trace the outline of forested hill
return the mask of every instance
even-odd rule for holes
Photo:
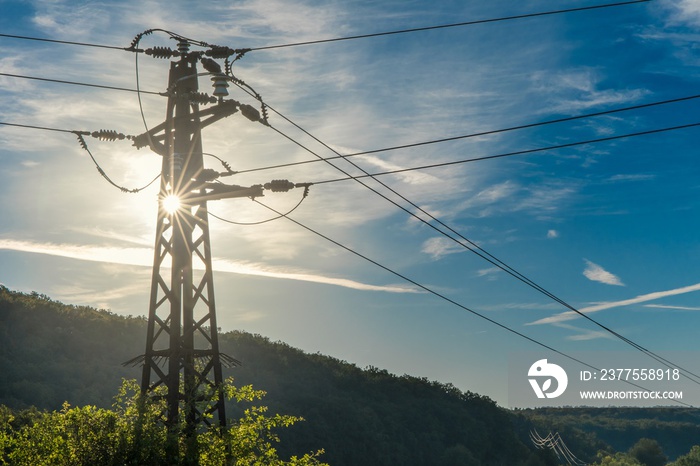
[[[356,465],[543,466],[558,464],[551,451],[535,450],[528,436],[534,427],[543,435],[557,431],[572,451],[584,461],[594,462],[599,449],[628,450],[642,437],[654,438],[670,460],[689,451],[692,445],[700,444],[700,410],[669,409],[550,409],[507,411],[486,397],[463,392],[450,385],[408,376],[396,376],[376,368],[362,368],[327,356],[305,353],[286,344],[243,332],[230,332],[220,335],[221,351],[242,361],[243,366],[224,371],[240,386],[250,384],[269,393],[262,401],[274,413],[302,416],[307,420],[280,432],[280,455],[325,449],[323,460],[334,466]],[[15,293],[0,285],[0,403],[18,411],[32,406],[49,410],[59,409],[65,400],[74,406],[96,405],[110,407],[123,378],[140,379],[140,368],[125,368],[121,364],[144,352],[146,319],[118,316],[107,311],[63,304],[40,294]],[[240,417],[242,406],[228,406],[229,418]],[[700,466],[700,448],[697,461],[677,464]]]
[[[274,343],[262,337],[240,332],[230,332],[220,336],[221,351],[242,361],[244,365],[227,371],[238,385],[251,384],[268,392],[263,402],[273,412],[303,416],[307,420],[281,432],[280,454],[325,448],[324,461],[336,466],[349,465],[543,465],[556,464],[548,452],[533,449],[526,438],[517,434],[513,422],[515,417],[486,397],[460,391],[453,386],[407,376],[398,377],[376,368],[361,369],[351,364],[318,354],[307,354],[282,343]],[[146,321],[142,318],[121,317],[106,311],[62,304],[38,293],[22,294],[0,287],[0,403],[16,410],[34,406],[42,409],[58,410],[65,400],[75,406],[92,405],[109,407],[123,377],[137,379],[141,376],[138,368],[125,368],[120,364],[144,352]],[[241,407],[231,406],[230,417],[240,414]]]

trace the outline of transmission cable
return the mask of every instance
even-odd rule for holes
[[[145,115],[143,103],[141,97],[142,92],[140,88],[140,83],[139,60],[138,62],[139,53],[134,53],[135,61],[135,73],[136,85],[137,97],[139,108],[140,114],[145,130],[146,137],[148,137],[149,145],[153,146],[152,135],[151,137],[150,131]],[[150,34],[150,32],[146,31],[136,36],[132,42],[130,47],[135,49],[139,44],[142,37],[147,34]]]
[[[76,135],[81,148],[85,150],[93,162],[97,170],[104,179],[113,186],[117,188],[124,193],[139,193],[153,184],[161,175],[156,175],[152,180],[142,187],[136,188],[127,188],[113,181],[100,165],[90,150],[83,136],[91,136],[98,139],[105,140],[128,139],[133,139],[133,136],[126,136],[115,131],[108,130],[104,130],[92,132],[86,131],[71,130],[33,125],[11,123],[0,121],[0,125],[14,127],[56,132],[69,133]]]
[[[17,127],[55,132],[71,133],[75,133],[75,131],[71,130],[56,128],[39,126],[35,125],[24,124],[20,124],[0,121],[0,125],[13,127]]]
[[[328,241],[362,259],[392,274],[418,288],[441,299],[485,320],[505,330],[521,337],[544,348],[566,357],[589,368],[596,369],[596,368],[588,364],[551,347],[539,341],[482,314],[408,277],[400,273],[337,241],[302,223],[255,199],[253,201],[271,211],[280,217],[283,217],[300,227]]]
[[[90,43],[70,41],[52,39],[35,37],[6,34],[0,34],[0,37],[45,42],[63,44],[81,46],[101,48],[120,50],[124,51],[126,49],[122,47],[106,45]]]
[[[235,225],[244,226],[250,226],[263,224],[271,222],[287,216],[294,212],[298,208],[299,208],[304,201],[308,196],[309,186],[305,186],[305,189],[302,197],[297,204],[284,214],[280,214],[274,217],[265,220],[252,222],[242,222],[229,220],[221,217],[214,214],[209,211],[208,214],[213,217],[223,222]]]
[[[302,228],[349,252],[354,255],[386,271],[395,276],[432,295],[507,331],[539,346],[596,371],[601,370],[589,364],[529,336],[468,307],[425,285],[372,259],[365,255],[349,247],[290,217],[263,203],[254,198],[253,201]],[[628,384],[645,391],[652,391],[631,381],[623,380]],[[672,399],[678,403],[690,407],[694,406],[676,399]]]
[[[9,77],[48,82],[89,87],[131,92],[137,92],[162,96],[165,94],[159,92],[149,91],[119,87],[103,85],[88,83],[54,79],[39,77],[5,73],[0,72],[0,76],[4,76]]]
[[[318,158],[309,160],[234,171],[235,174],[240,174],[320,162],[326,160],[336,160],[352,157],[417,147],[495,134],[577,120],[663,105],[693,100],[700,98],[700,94],[688,96],[597,112],[543,121],[504,128],[448,137],[432,140],[393,146],[346,154],[342,154],[332,157]],[[136,80],[138,89],[133,89],[79,82],[5,73],[0,72],[0,76],[4,76],[24,79],[44,81],[65,84],[99,88],[162,96],[166,95],[160,92],[140,90],[138,64],[137,62]],[[378,176],[388,174],[400,173],[400,171],[389,171],[374,174],[370,176]],[[351,178],[341,178],[341,179],[318,182],[317,184],[346,180]],[[477,158],[456,163],[460,163],[472,161],[486,160],[486,158]],[[433,167],[431,166],[412,168],[407,170],[417,170]],[[492,157],[498,157],[514,155],[518,155],[522,153],[513,153]],[[139,98],[139,106],[144,120],[143,107]],[[563,146],[553,146],[553,148],[560,148]],[[358,176],[362,178],[370,175]]]
[[[559,10],[540,12],[518,15],[497,18],[478,20],[448,24],[381,32],[326,39],[299,42],[250,48],[249,51],[254,51],[275,49],[343,41],[368,38],[442,29],[459,27],[521,19],[568,13],[606,8],[650,2],[651,0],[635,0],[630,1]]]
[[[568,13],[615,7],[649,2],[654,0],[634,0],[629,1],[558,10],[539,12],[495,18],[423,27],[373,33],[334,38],[257,47],[246,49],[248,51],[266,50],[351,40],[401,34],[433,30],[468,26],[480,24],[491,23]],[[164,32],[174,38],[187,41],[205,47],[211,45],[204,42],[191,39],[164,29],[156,28],[145,31],[139,35],[129,47],[124,47],[82,42],[0,33],[0,37],[42,42],[109,49],[134,52],[143,52],[135,46],[142,36],[157,32]]]
[[[0,37],[25,40],[60,44],[111,49],[116,50],[140,53],[143,51],[136,47],[139,41],[143,36],[152,34],[154,32],[163,32],[174,38],[181,40],[185,40],[194,44],[206,47],[210,45],[205,42],[195,40],[164,29],[156,28],[152,29],[149,29],[139,34],[132,42],[129,47],[124,47],[100,44],[72,41],[61,40],[29,36],[16,35],[0,33]]]
[[[147,188],[162,176],[159,174],[155,177],[148,183],[144,186],[139,188],[127,188],[120,185],[114,182],[106,173],[101,167],[93,155],[88,146],[82,134],[78,131],[72,132],[77,136],[79,143],[84,150],[88,153],[100,175],[113,186],[117,188],[124,193],[138,193],[143,190]]]
[[[691,371],[673,363],[622,335],[587,315],[527,277],[490,253],[460,233],[376,178],[377,174],[370,174],[354,163],[348,162],[364,172],[364,176],[349,176],[343,180],[354,180],[437,232],[507,273],[525,284],[586,319],[607,332],[666,366],[680,369],[689,380],[700,385],[700,376]],[[463,240],[466,244],[442,230],[423,218],[359,180],[366,177],[370,177],[416,209]],[[700,122],[689,125],[653,130],[625,135],[609,137],[585,142],[571,143],[561,146],[567,147],[630,137],[700,126]],[[320,156],[272,126],[271,128],[294,143],[318,157]],[[318,142],[337,154],[336,151],[301,128],[300,129]],[[535,152],[539,150],[527,150],[509,155],[516,155]],[[333,167],[347,175],[345,171],[330,163]],[[411,169],[394,170],[394,172],[405,172]],[[550,150],[561,147],[556,146],[540,150]],[[481,159],[496,157],[490,156]],[[273,108],[269,108],[277,113]]]
[[[348,175],[347,177],[318,181],[313,184],[321,184],[375,177],[380,176],[437,168],[461,164],[488,160],[529,154],[554,150],[565,148],[611,141],[615,140],[642,136],[693,128],[700,126],[700,122],[689,124],[650,130],[607,137],[549,146],[538,148],[484,156],[419,166],[360,175]],[[325,160],[341,159],[345,157],[343,156],[325,158]],[[308,151],[304,146],[300,146]]]
[[[700,98],[700,94],[653,102],[603,111],[530,123],[505,128],[489,130],[462,135],[446,137],[433,140],[411,143],[364,151],[339,155],[331,157],[325,157],[324,160],[334,160],[357,156],[368,155],[384,152],[405,149],[478,137],[537,127],[595,117],[675,103],[693,100]],[[308,160],[255,168],[235,171],[238,174],[273,169],[283,168],[287,167],[320,162],[324,161],[317,158]]]
[[[270,126],[276,132],[326,162],[334,168],[394,205],[447,238],[473,253],[517,279],[586,319],[628,344],[668,367],[675,367],[686,373],[687,378],[700,386],[700,376],[669,361],[640,345],[616,332],[567,303],[491,254],[466,237],[435,217],[425,210],[370,174],[352,161],[346,160],[351,164],[417,210],[463,240],[466,244],[442,230],[423,218],[360,180],[359,177],[350,175],[344,170],[325,159],[274,127]],[[342,155],[334,149],[277,111],[272,106],[267,105],[269,109],[329,150],[339,156]],[[700,123],[671,128],[659,129],[636,133],[634,135],[652,134],[677,129],[700,126]],[[595,140],[597,142],[620,139],[624,136],[614,136]],[[570,143],[562,147],[569,147],[583,143]]]

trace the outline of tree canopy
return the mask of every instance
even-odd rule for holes
[[[322,450],[285,460],[281,460],[275,447],[279,439],[275,429],[292,425],[302,419],[294,416],[282,415],[267,415],[267,407],[253,406],[246,408],[242,417],[222,431],[217,427],[208,428],[193,435],[187,435],[183,424],[173,431],[162,422],[162,414],[165,408],[164,398],[155,396],[142,396],[135,381],[124,382],[112,408],[98,408],[94,406],[72,407],[66,402],[60,411],[35,413],[29,422],[17,425],[13,416],[6,409],[0,419],[0,465],[33,466],[40,464],[59,466],[107,466],[130,465],[173,466],[180,465],[225,466],[267,465],[274,466],[320,466],[327,465],[319,460]],[[225,386],[227,397],[238,402],[252,402],[260,400],[265,393],[249,386],[237,388],[229,380]]]

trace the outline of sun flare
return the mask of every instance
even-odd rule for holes
[[[175,195],[168,195],[162,200],[162,205],[166,212],[170,214],[174,214],[181,207],[181,203],[179,197]]]

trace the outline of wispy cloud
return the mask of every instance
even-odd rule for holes
[[[556,73],[546,73],[542,72],[534,73],[532,77],[533,83],[538,86],[548,96],[554,107],[547,110],[569,113],[606,105],[621,104],[637,101],[649,93],[643,89],[626,89],[600,88],[603,77],[596,69],[586,67],[566,70]]]
[[[553,324],[557,327],[577,332],[577,334],[568,336],[565,338],[572,341],[586,341],[603,338],[608,339],[614,339],[615,337],[608,332],[601,330],[595,330],[585,329],[568,324],[560,322]]]
[[[559,237],[559,233],[557,230],[551,229],[547,231],[547,238],[550,239],[555,239]]]
[[[0,239],[0,249],[56,256],[88,261],[149,267],[152,265],[152,250],[145,248],[126,248],[85,245],[44,243],[7,239]],[[324,276],[305,271],[284,269],[251,262],[236,262],[223,259],[213,259],[212,264],[215,271],[284,279],[304,281],[325,284],[366,291],[380,291],[394,293],[416,293],[416,289],[407,286],[397,285],[372,285],[348,279]]]
[[[492,312],[511,311],[524,311],[528,312],[537,311],[552,311],[561,309],[561,304],[552,302],[548,303],[539,303],[533,302],[529,303],[513,302],[511,303],[507,303],[495,305],[488,305],[480,307],[481,310]]]
[[[661,309],[671,310],[690,311],[700,311],[700,307],[675,306],[670,305],[652,304],[648,304],[643,306],[646,308]]]
[[[590,280],[610,285],[619,286],[624,286],[624,283],[620,279],[620,278],[604,269],[599,265],[592,262],[586,259],[586,267],[584,270],[583,275]]]
[[[700,283],[675,289],[657,292],[649,293],[625,300],[610,302],[605,302],[586,307],[579,309],[579,312],[586,314],[621,307],[638,304],[663,298],[670,296],[674,296],[697,291],[700,291]],[[580,316],[572,310],[532,322],[526,325],[553,324],[574,319]]]
[[[606,182],[612,183],[621,182],[625,182],[646,181],[651,180],[656,178],[656,176],[652,174],[619,174],[610,177],[606,179]]]
[[[433,237],[425,241],[422,246],[421,251],[422,252],[429,255],[432,259],[437,260],[445,256],[452,254],[463,252],[466,250],[454,242],[444,237]]]
[[[483,217],[491,215],[495,209],[502,209],[505,202],[514,198],[521,188],[518,184],[511,181],[507,181],[484,188],[458,206],[456,210],[468,212],[475,216]]]
[[[484,277],[488,280],[496,280],[497,278],[497,274],[502,271],[500,268],[496,267],[492,267],[490,268],[482,269],[477,272],[478,277]]]

